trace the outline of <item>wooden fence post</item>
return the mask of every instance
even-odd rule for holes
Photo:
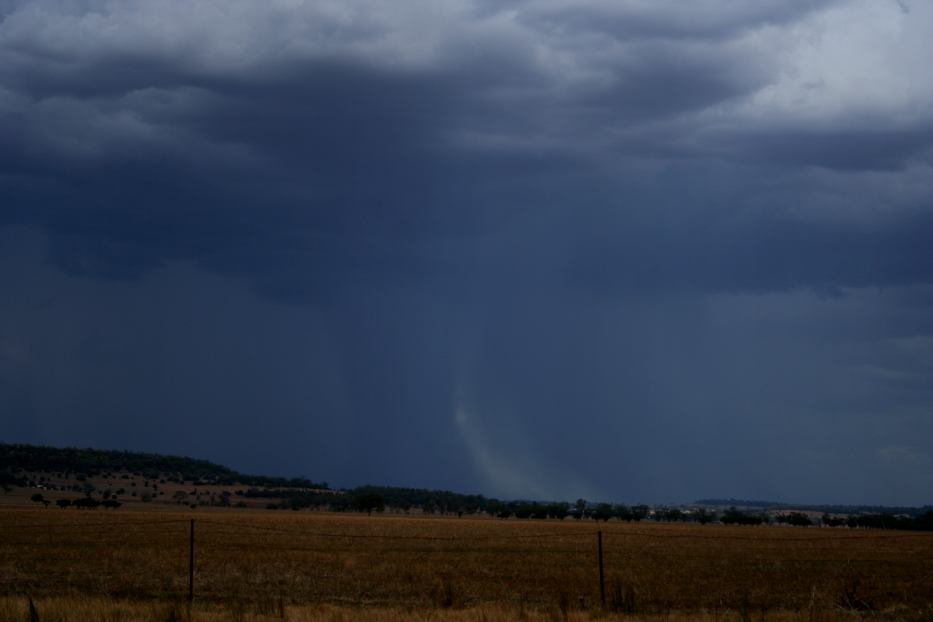
[[[602,531],[597,531],[598,539],[598,555],[599,577],[599,581],[601,605],[605,609],[606,605],[605,584],[602,535]]]
[[[193,518],[190,521],[189,553],[188,596],[188,602],[189,606],[193,603],[194,593],[194,570],[195,548],[195,522]]]

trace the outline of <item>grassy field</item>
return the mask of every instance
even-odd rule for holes
[[[580,619],[621,617],[727,619],[845,619],[862,616],[933,620],[933,535],[906,532],[575,521],[533,521],[321,514],[223,510],[177,513],[167,512],[0,509],[0,621],[29,619],[28,598],[32,598],[42,619],[170,620],[188,612],[176,608],[187,594],[190,517],[196,520],[195,619],[390,620],[413,619],[437,620]],[[607,609],[600,608],[596,530],[603,531]]]
[[[52,598],[38,601],[32,605],[38,619],[59,622],[86,622],[90,620],[105,622],[228,622],[271,622],[284,619],[293,622],[511,622],[589,622],[597,620],[607,622],[633,621],[656,622],[698,621],[703,622],[743,622],[747,620],[768,620],[772,622],[793,622],[801,620],[812,622],[853,622],[869,619],[914,620],[929,619],[920,614],[905,617],[897,614],[873,614],[837,608],[823,610],[795,611],[780,610],[750,613],[727,610],[631,614],[599,610],[523,609],[505,606],[489,605],[452,609],[358,607],[324,604],[302,605],[286,605],[277,612],[262,612],[241,607],[204,604],[195,605],[190,611],[183,605],[150,602],[118,601],[99,598]],[[0,622],[20,622],[30,619],[29,601],[24,599],[0,598]]]

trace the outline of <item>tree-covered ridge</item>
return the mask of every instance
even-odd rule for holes
[[[649,516],[650,508],[645,505],[628,506],[605,503],[593,503],[580,499],[575,502],[516,500],[505,501],[480,495],[463,494],[450,491],[369,485],[341,491],[337,493],[276,488],[252,489],[242,492],[244,497],[275,499],[267,504],[268,509],[327,509],[333,511],[382,511],[388,508],[407,512],[412,510],[427,514],[453,514],[462,515],[483,514],[501,518],[544,519],[584,518],[607,521],[611,519],[639,521]],[[665,520],[696,520],[707,522],[713,518],[704,514],[700,516],[669,511],[662,513]]]
[[[9,475],[19,471],[36,472],[68,472],[90,476],[98,475],[102,473],[126,471],[140,474],[148,478],[167,477],[181,480],[228,485],[237,483],[255,486],[270,486],[300,488],[327,488],[327,484],[314,482],[305,478],[285,478],[242,474],[228,467],[205,460],[186,457],[140,452],[67,447],[63,448],[23,444],[0,444],[0,471]]]
[[[413,511],[428,514],[484,515],[506,519],[586,519],[590,520],[719,522],[738,525],[785,524],[804,527],[813,526],[918,530],[933,531],[933,510],[928,505],[921,508],[890,508],[874,506],[811,506],[731,499],[707,499],[682,507],[613,504],[579,499],[572,503],[561,501],[503,500],[478,495],[428,489],[374,486],[335,490],[307,479],[246,475],[207,460],[149,453],[0,443],[0,486],[6,495],[14,486],[35,489],[30,500],[48,506],[53,502],[63,508],[120,507],[113,502],[126,491],[97,490],[84,477],[122,475],[121,479],[131,479],[126,472],[155,481],[145,483],[141,502],[152,502],[158,488],[168,481],[188,485],[236,486],[236,489],[209,492],[209,505],[251,507],[262,507],[276,509],[351,512]],[[193,507],[204,502],[196,491],[177,489],[168,502]],[[64,491],[84,492],[84,499],[46,499],[45,495]],[[49,482],[48,473],[66,477],[66,484]]]
[[[914,517],[920,517],[933,511],[933,506],[929,505],[917,506],[892,506],[845,504],[796,504],[759,500],[749,500],[729,498],[709,498],[696,500],[694,504],[700,506],[740,507],[774,511],[786,508],[795,510],[813,512],[822,512],[831,514],[864,515],[902,515]]]

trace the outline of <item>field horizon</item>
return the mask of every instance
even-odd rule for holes
[[[519,504],[563,505],[563,516],[572,516],[570,500],[520,498],[501,500],[477,494],[396,486],[365,485],[354,488],[329,487],[326,481],[313,481],[307,478],[244,474],[224,465],[198,458],[157,453],[70,446],[64,447],[18,443],[0,443],[0,480],[4,493],[0,498],[0,505],[28,506],[32,495],[39,493],[49,502],[95,496],[119,501],[122,507],[148,506],[175,509],[179,506],[269,509],[358,509],[354,496],[373,495],[382,497],[383,507],[408,514],[419,509],[434,513],[469,513],[484,512],[494,515],[508,507],[512,513]],[[928,512],[933,522],[933,505],[895,506],[855,504],[803,503],[749,499],[707,497],[690,501],[662,503],[639,503],[633,507],[654,508],[727,508],[731,506],[753,511],[777,513],[802,512],[814,519],[827,512],[836,515],[875,513],[916,517]],[[606,499],[587,501],[591,507],[610,501]]]
[[[421,612],[435,620],[506,619],[523,611],[531,619],[576,619],[572,615],[696,616],[700,619],[791,619],[794,615],[820,619],[869,614],[907,620],[933,614],[933,535],[915,532],[680,524],[630,524],[622,522],[493,520],[487,518],[341,514],[210,509],[182,512],[136,510],[103,512],[0,508],[0,595],[7,599],[4,610],[22,612],[27,599],[53,610],[53,599],[68,598],[110,602],[116,611],[130,601],[161,620],[187,599],[191,520],[195,526],[194,619],[379,619],[377,612]],[[605,569],[605,605],[600,596],[597,536],[602,538]],[[114,614],[113,619],[137,619],[128,614]]]

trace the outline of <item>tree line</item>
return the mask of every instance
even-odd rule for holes
[[[163,478],[175,482],[190,481],[195,485],[235,485],[328,489],[327,482],[315,482],[307,478],[290,478],[244,474],[207,460],[140,452],[78,448],[62,448],[24,444],[0,444],[0,484],[23,485],[22,472],[54,472],[86,477],[127,471],[149,479]]]
[[[78,509],[95,509],[99,507],[103,507],[109,509],[116,509],[122,506],[121,502],[114,498],[109,498],[101,500],[94,499],[90,496],[80,497],[81,498],[71,499],[64,498],[59,499],[54,502],[59,508],[64,509],[71,507]],[[52,501],[46,498],[40,493],[36,493],[31,496],[31,502],[44,505],[47,509]]]
[[[0,483],[6,491],[11,486],[26,487],[30,481],[24,476],[36,472],[71,474],[80,482],[90,476],[129,472],[148,478],[178,482],[191,481],[193,485],[240,485],[250,487],[235,494],[250,498],[268,499],[267,509],[315,509],[342,512],[382,512],[388,508],[405,512],[415,510],[427,514],[464,515],[483,514],[499,518],[616,520],[634,522],[645,520],[752,525],[775,523],[803,526],[818,524],[837,527],[924,530],[933,530],[933,508],[869,508],[861,506],[841,506],[833,509],[870,509],[879,511],[854,511],[845,518],[825,512],[821,519],[814,520],[802,511],[772,512],[776,504],[760,501],[742,503],[763,508],[760,512],[741,511],[734,505],[721,512],[706,508],[699,502],[691,508],[595,503],[580,499],[573,503],[518,500],[510,501],[448,491],[398,487],[364,486],[347,490],[333,490],[324,482],[314,482],[309,479],[246,475],[206,460],[138,452],[54,447],[0,443]],[[56,501],[60,507],[118,507],[116,499],[94,500],[85,484],[86,498]],[[47,505],[51,503],[40,494],[33,496],[33,501]],[[772,513],[764,512],[764,506],[771,506]],[[224,497],[222,505],[229,505],[229,497]]]

